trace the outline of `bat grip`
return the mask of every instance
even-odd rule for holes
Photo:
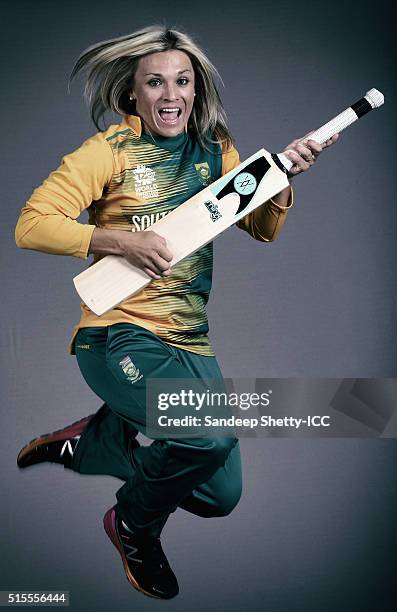
[[[310,139],[322,144],[328,140],[334,135],[342,131],[372,109],[381,106],[384,101],[383,95],[377,89],[370,89],[366,95],[351,106],[316,130],[308,137],[303,138],[301,142],[304,142]],[[287,156],[282,153],[277,155],[287,172],[295,164]]]

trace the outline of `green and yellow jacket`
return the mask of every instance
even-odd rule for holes
[[[226,150],[219,145],[212,145],[210,152],[204,150],[188,132],[169,138],[144,134],[139,117],[129,115],[123,118],[122,122],[92,136],[73,152],[63,157],[61,164],[33,193],[22,210],[16,229],[16,240],[19,247],[87,259],[91,238],[95,227],[132,231],[144,230],[209,184],[239,165],[239,156],[234,146]],[[80,327],[106,326],[129,322],[149,329],[164,341],[179,348],[205,355],[214,355],[209,339],[206,306],[211,288],[213,251],[212,242],[174,266],[171,276],[152,281],[146,288],[99,317],[81,303],[81,320],[74,328],[69,350],[74,353],[73,340]],[[258,240],[267,242],[275,239],[282,228],[288,209],[292,207],[292,197],[287,207],[281,207],[271,200],[260,206],[236,224]],[[89,224],[76,221],[84,209],[89,211]]]

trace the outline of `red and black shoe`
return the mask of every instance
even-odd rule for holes
[[[74,452],[81,434],[95,414],[92,414],[60,430],[50,433],[44,434],[34,439],[22,448],[17,457],[17,465],[21,468],[25,468],[32,465],[43,462],[53,462],[63,464],[65,468],[70,468]]]
[[[143,536],[137,534],[125,527],[114,506],[104,515],[104,528],[110,539],[117,549],[122,559],[127,579],[134,588],[148,596],[163,599],[170,599],[178,595],[179,589],[177,580],[162,549],[160,538]]]

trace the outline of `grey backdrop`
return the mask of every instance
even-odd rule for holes
[[[80,313],[71,278],[86,266],[85,262],[15,249],[13,231],[21,207],[34,188],[74,149],[94,132],[77,83],[68,97],[66,79],[78,54],[88,45],[160,21],[180,26],[198,38],[222,74],[226,85],[222,95],[242,159],[262,146],[274,152],[322,123],[375,86],[385,93],[386,105],[343,133],[339,144],[324,154],[313,170],[295,180],[296,204],[277,243],[264,246],[233,228],[215,242],[214,288],[209,307],[212,339],[225,376],[383,377],[396,375],[395,309],[396,297],[396,217],[394,168],[395,94],[391,2],[244,1],[154,2],[65,2],[52,2],[1,2],[3,29],[2,40],[2,278],[1,357],[2,361],[1,554],[0,589],[70,589],[73,610],[176,610],[300,612],[383,612],[393,609],[391,580],[396,574],[396,440],[243,440],[244,494],[240,504],[228,518],[205,520],[177,510],[164,529],[164,546],[181,584],[179,598],[160,604],[135,592],[126,581],[119,557],[102,530],[102,515],[113,502],[119,482],[109,477],[81,477],[58,466],[41,466],[19,473],[14,460],[20,447],[34,436],[59,427],[97,409],[99,402],[81,379],[75,360],[66,350],[70,332]]]

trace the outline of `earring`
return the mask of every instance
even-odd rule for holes
[[[135,96],[134,98],[131,94],[129,97],[130,101],[134,101],[135,100]]]

